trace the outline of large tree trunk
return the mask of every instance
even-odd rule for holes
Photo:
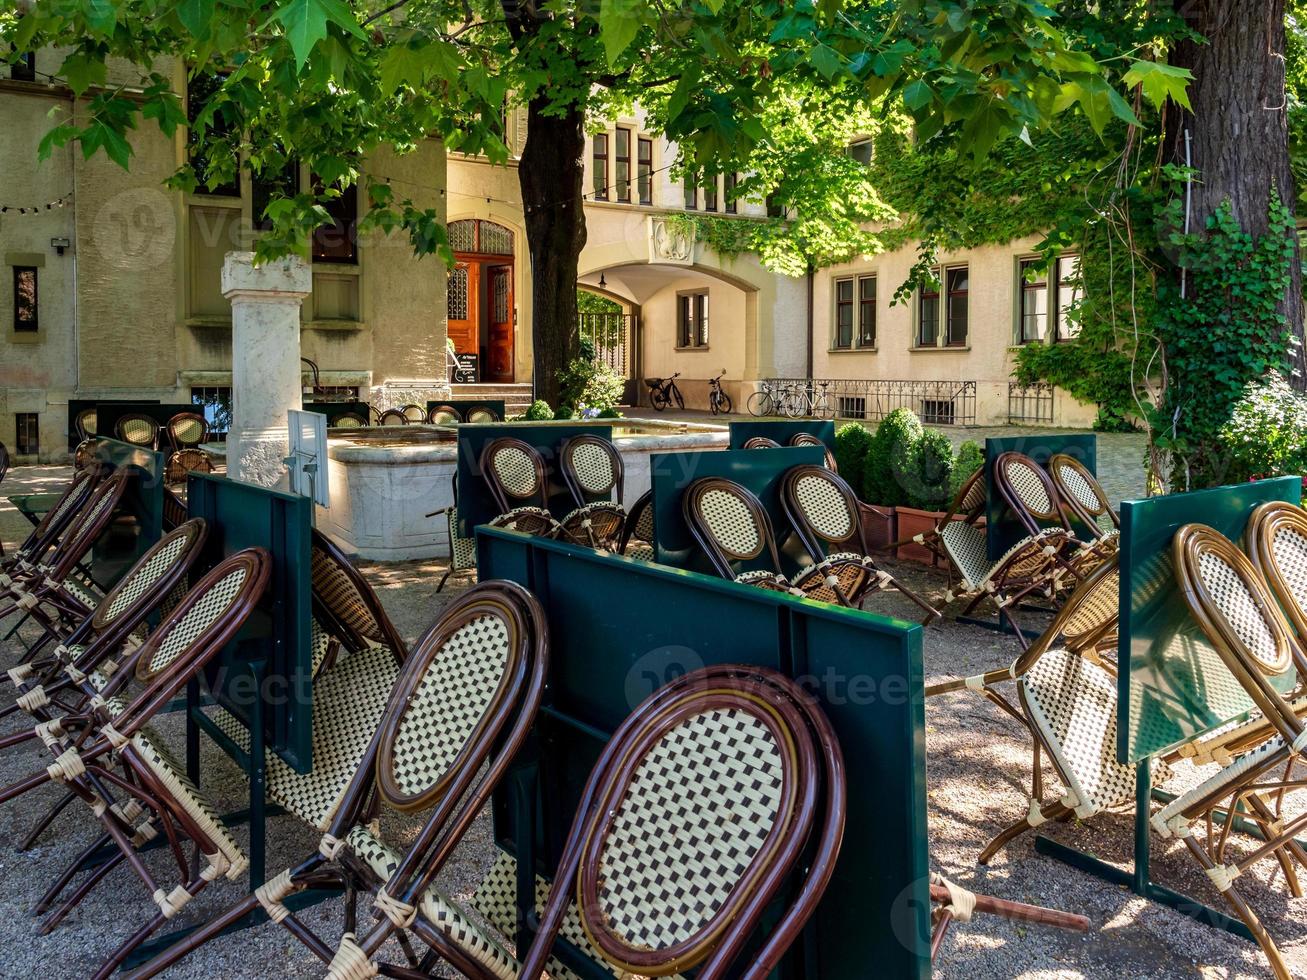
[[[1292,212],[1297,192],[1290,167],[1285,68],[1285,0],[1173,0],[1174,8],[1208,43],[1183,42],[1173,51],[1172,64],[1191,69],[1195,77],[1189,88],[1193,113],[1181,116],[1169,129],[1171,160],[1186,162],[1185,132],[1190,136],[1188,159],[1198,173],[1192,189],[1192,227],[1198,231],[1227,198],[1241,227],[1255,235],[1266,233],[1270,196],[1273,186]],[[1303,335],[1302,280],[1300,264],[1295,261],[1282,310],[1292,330],[1300,339]]]
[[[532,280],[534,374],[536,395],[557,409],[559,397],[558,373],[579,352],[576,292],[579,256],[587,240],[583,202],[584,154],[584,111],[575,105],[563,114],[544,114],[551,101],[543,94],[529,103],[527,138],[519,166]]]

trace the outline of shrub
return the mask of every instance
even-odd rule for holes
[[[880,423],[868,447],[862,477],[863,499],[870,503],[885,506],[900,506],[908,503],[908,495],[903,478],[903,453],[922,436],[924,430],[917,416],[910,409],[902,408],[889,413]]]
[[[872,434],[861,424],[853,422],[844,425],[837,430],[835,437],[834,454],[839,473],[857,491],[862,491],[862,479],[865,460],[873,438]]]
[[[943,433],[927,430],[918,439],[910,443],[900,442],[896,448],[900,482],[905,486],[910,506],[926,510],[939,510],[947,506],[950,490],[950,481],[954,463],[954,453],[950,441]]]
[[[625,418],[623,414],[615,408],[611,407],[601,409],[597,417],[604,419],[620,419]]]
[[[615,407],[620,401],[625,389],[625,379],[606,364],[596,362],[593,358],[593,346],[587,341],[582,341],[582,353],[558,374],[561,392],[560,405],[571,406],[576,409],[596,409],[600,411]]]
[[[546,401],[542,400],[535,400],[528,408],[521,418],[525,421],[546,421],[555,419],[555,414]]]
[[[1262,381],[1248,386],[1220,436],[1228,461],[1224,482],[1229,483],[1288,475],[1302,475],[1307,467],[1307,398],[1297,392],[1277,373]]]
[[[953,467],[949,482],[949,501],[952,501],[960,490],[963,483],[978,469],[984,465],[985,459],[984,448],[974,441],[966,440],[958,449],[953,463]]]

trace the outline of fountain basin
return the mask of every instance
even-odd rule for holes
[[[452,485],[457,466],[457,426],[412,425],[334,430],[329,433],[328,448],[331,507],[317,509],[317,525],[351,552],[367,559],[383,561],[415,560],[449,556],[446,517],[425,517],[427,513],[453,505]],[[625,503],[631,504],[650,487],[650,454],[662,452],[727,449],[729,439],[727,426],[653,419],[594,420],[595,427],[612,427],[614,445],[623,459],[625,474]],[[587,424],[571,420],[530,424],[574,427]]]

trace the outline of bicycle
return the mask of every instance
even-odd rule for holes
[[[724,414],[730,414],[733,408],[731,399],[722,388],[720,380],[727,371],[724,369],[717,377],[710,379],[709,405],[710,411],[713,415]]]
[[[675,383],[675,379],[680,376],[679,371],[668,378],[649,378],[644,380],[650,391],[650,399],[653,408],[659,411],[664,410],[674,400],[678,408],[683,410],[685,406],[683,395]]]
[[[753,392],[747,400],[746,407],[750,414],[757,417],[767,417],[787,414],[785,407],[789,401],[791,393],[790,386],[780,386],[764,380],[760,385],[760,389]]]
[[[835,408],[828,391],[830,381],[808,381],[807,383],[789,387],[786,392],[787,398],[782,407],[790,418],[800,418],[806,416],[822,419],[833,419],[835,414]],[[818,385],[821,392],[815,391]]]

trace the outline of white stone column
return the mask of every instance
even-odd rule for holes
[[[229,478],[271,487],[285,475],[284,459],[288,452],[287,410],[302,408],[300,345],[300,305],[312,290],[311,269],[303,259],[292,256],[254,267],[252,252],[228,252],[221,273],[222,295],[232,303],[232,365],[233,415],[226,446]]]

